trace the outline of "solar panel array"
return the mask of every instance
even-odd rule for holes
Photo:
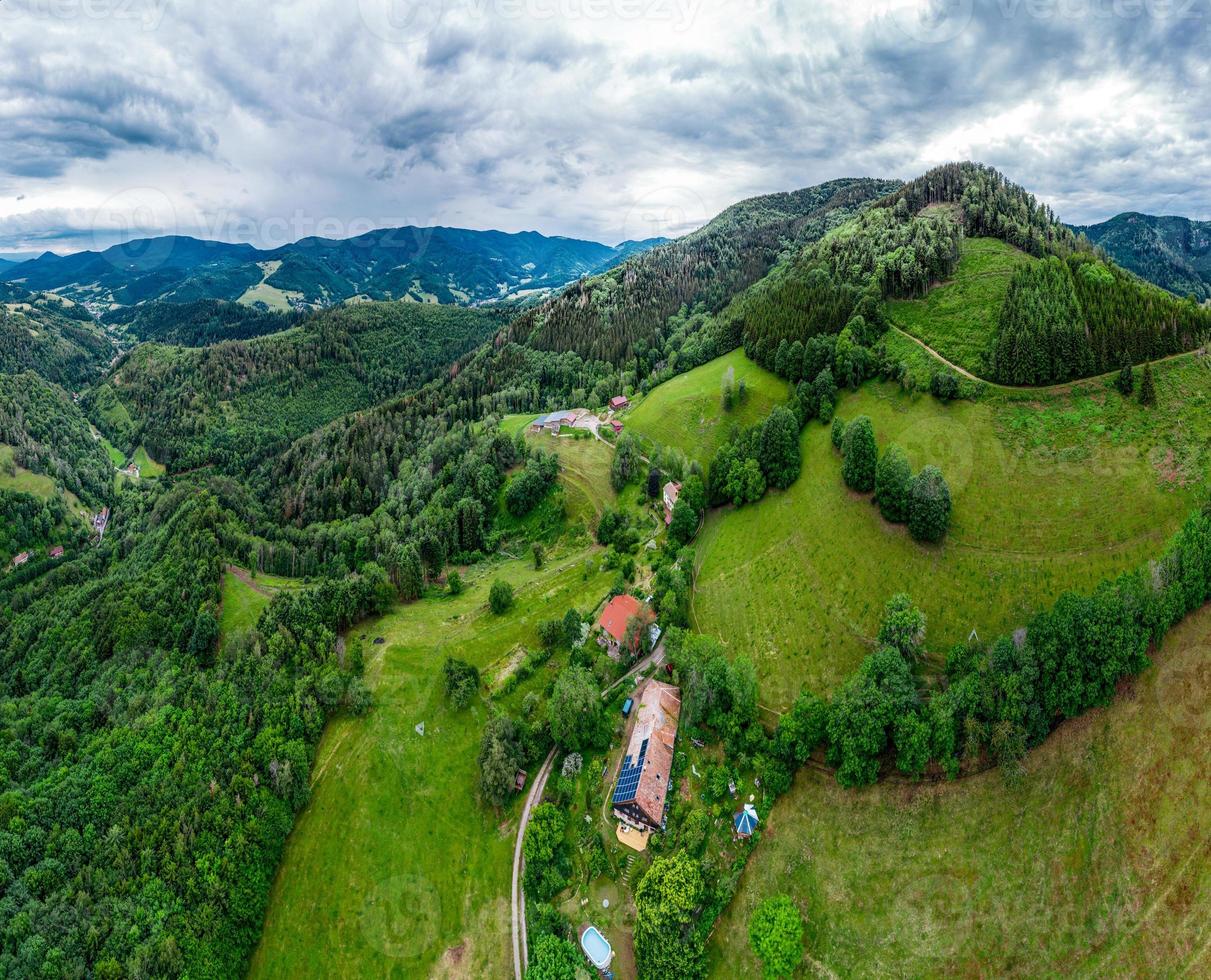
[[[645,738],[641,745],[637,762],[633,764],[631,755],[625,757],[616,788],[612,799],[613,803],[624,803],[634,801],[642,772],[649,740]]]

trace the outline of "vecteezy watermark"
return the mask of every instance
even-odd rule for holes
[[[956,40],[972,21],[974,0],[924,0],[920,2],[905,0],[891,9],[891,20],[906,37],[924,44],[943,44]]]
[[[709,218],[707,207],[702,198],[693,190],[688,187],[671,185],[654,189],[641,196],[629,209],[622,225],[621,241],[640,241],[653,238],[676,238],[705,224]]]
[[[169,0],[4,0],[0,5],[0,18],[66,22],[73,21],[116,21],[128,25],[136,25],[140,30],[149,31],[159,28],[169,4]]]
[[[358,9],[362,21],[372,34],[391,44],[409,44],[426,38],[441,24],[446,14],[447,0],[358,0]]]
[[[145,186],[126,188],[110,196],[93,213],[91,224],[93,246],[115,265],[150,270],[162,266],[171,256],[175,243],[174,237],[180,227],[176,210],[171,199],[161,189]]]
[[[647,22],[666,25],[676,32],[686,32],[693,26],[704,0],[358,0],[359,13],[364,24],[377,37],[394,44],[410,44],[427,38],[452,14],[471,19],[492,19],[500,21],[525,21],[535,23],[579,21],[633,23]]]
[[[1023,18],[1041,22],[1058,21],[1069,23],[1147,19],[1155,21],[1200,20],[1207,16],[1208,0],[998,0],[976,7],[975,0],[897,0],[889,11],[889,19],[904,36],[923,44],[946,44],[956,41],[971,24],[978,8],[985,19],[996,16],[1007,22]]]

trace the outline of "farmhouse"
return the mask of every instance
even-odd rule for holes
[[[616,435],[621,433],[624,427],[622,422],[615,420],[611,420],[607,423]]]
[[[625,641],[628,622],[634,617],[643,615],[646,607],[636,598],[628,594],[622,594],[614,597],[606,606],[596,624],[600,631],[598,638],[599,645],[607,651],[612,658],[619,659]],[[629,652],[633,654],[637,651],[641,634],[634,639],[634,648]]]
[[[535,432],[546,431],[557,434],[562,426],[573,424],[578,414],[573,411],[558,411],[535,418],[531,424],[531,430]]]
[[[16,568],[26,564],[31,556],[29,552],[23,552],[16,555],[12,560],[11,564],[13,568]]]
[[[64,553],[64,548],[61,546],[55,546],[49,549],[48,554],[49,558],[54,559],[58,559],[62,557]]]
[[[624,823],[640,830],[661,830],[665,827],[667,793],[681,705],[679,688],[650,679],[644,689],[612,799],[614,815]]]
[[[676,482],[671,481],[666,483],[663,489],[663,501],[665,513],[665,521],[666,525],[671,524],[673,511],[677,502],[681,488],[681,484]]]
[[[609,403],[609,407],[611,411],[616,411],[624,409],[629,406],[629,399],[624,395],[612,397]]]

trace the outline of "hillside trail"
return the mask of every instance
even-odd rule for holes
[[[892,321],[890,328],[895,332],[920,347],[940,362],[965,378],[1001,391],[1028,394],[1055,394],[1070,391],[1076,386],[1110,378],[1117,376],[1118,370],[1047,386],[1022,386],[1006,385],[981,378],[947,359],[936,350]],[[1207,347],[1200,347],[1193,350],[1181,352],[1151,361],[1153,365],[1161,364],[1181,358],[1194,358],[1206,356]]]

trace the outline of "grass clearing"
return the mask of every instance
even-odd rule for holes
[[[850,494],[841,483],[840,462],[826,427],[812,422],[802,437],[804,471],[795,485],[750,507],[712,512],[699,541],[693,620],[701,631],[718,635],[733,652],[750,654],[757,666],[765,705],[784,707],[803,686],[826,693],[851,672],[872,648],[882,605],[894,593],[907,590],[928,616],[930,650],[944,651],[976,630],[986,640],[1016,627],[1068,588],[1090,589],[1108,575],[1135,566],[1158,553],[1189,512],[1197,485],[1166,480],[1154,460],[1172,435],[1157,427],[1162,416],[1114,396],[1056,395],[1031,406],[995,398],[945,405],[926,395],[907,395],[897,385],[872,383],[842,397],[838,411],[844,419],[870,415],[881,447],[894,440],[905,448],[915,471],[930,462],[942,467],[954,500],[951,530],[941,546],[914,543],[904,527],[884,522],[869,497]],[[1189,454],[1209,425],[1203,405],[1175,406],[1164,418],[1190,440],[1174,450]],[[1030,430],[1030,438],[1010,438],[1022,412],[1057,420]],[[1074,415],[1086,401],[1120,422],[1098,433],[1092,413]],[[1140,439],[1140,432],[1155,435],[1155,444]]]
[[[43,474],[37,474],[14,463],[14,447],[0,443],[0,488],[29,494],[45,499],[55,496],[58,492],[54,480]]]
[[[1211,708],[1206,681],[1211,655],[1211,608],[1204,608],[1171,633],[1151,668],[1110,705],[1067,723],[1025,759],[1027,774],[1020,786],[1011,789],[997,771],[937,786],[884,783],[863,791],[844,790],[828,775],[802,770],[790,794],[776,805],[729,909],[721,918],[710,947],[713,976],[758,976],[747,939],[747,922],[757,902],[770,894],[789,893],[805,916],[807,955],[820,964],[816,974],[846,976],[1157,976],[1206,976],[1211,968],[1211,784],[1204,778],[1211,759]]]
[[[251,964],[250,977],[345,976],[506,976],[510,969],[509,894],[518,801],[503,815],[479,805],[476,794],[476,757],[488,706],[478,701],[462,712],[450,712],[444,699],[440,668],[445,655],[455,655],[486,670],[508,656],[520,644],[536,646],[538,622],[561,615],[570,607],[591,609],[608,590],[611,576],[585,564],[596,552],[582,549],[551,557],[539,573],[524,559],[470,569],[463,595],[429,597],[356,628],[355,636],[365,636],[366,678],[376,703],[366,716],[334,718],[321,740],[313,770],[311,801],[293,830],[273,888],[262,940]],[[496,618],[487,609],[487,590],[496,577],[510,582],[518,593],[510,613]],[[552,662],[527,683],[543,688],[558,666]],[[413,727],[424,721],[424,737]]]
[[[732,425],[743,429],[764,420],[776,405],[786,403],[789,393],[788,383],[749,360],[741,350],[737,349],[658,386],[621,417],[625,426],[661,445],[679,447],[692,459],[706,466],[726,439]],[[734,384],[745,381],[748,393],[746,403],[725,414],[721,401],[723,380],[730,371]]]
[[[961,243],[959,263],[954,278],[935,287],[922,299],[888,302],[887,308],[892,320],[905,331],[921,340],[952,362],[981,377],[987,374],[985,355],[991,349],[996,337],[1000,312],[1013,274],[1018,268],[1035,260],[1025,253],[997,239],[987,238],[970,238]]]
[[[548,435],[528,436],[530,444],[557,453],[561,464],[561,479],[566,491],[568,521],[583,523],[591,529],[604,509],[617,506],[618,498],[610,482],[610,473],[613,460],[613,447],[597,438],[555,438]]]
[[[163,476],[166,471],[165,467],[151,458],[144,447],[140,445],[136,450],[133,457],[133,462],[138,466],[141,478],[155,478]]]

